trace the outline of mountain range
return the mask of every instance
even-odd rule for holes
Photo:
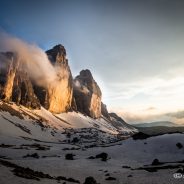
[[[162,126],[173,127],[180,126],[172,122],[168,121],[156,121],[154,122],[146,123],[134,124],[135,127],[153,127]]]
[[[138,131],[134,127],[128,124],[115,113],[109,113],[105,105],[102,101],[102,93],[100,88],[94,79],[89,69],[82,70],[79,75],[73,78],[68,61],[66,51],[63,45],[60,44],[55,46],[51,49],[46,51],[46,54],[52,67],[48,72],[50,75],[46,77],[43,77],[42,73],[42,68],[33,76],[34,71],[31,68],[34,63],[25,62],[19,53],[9,51],[0,53],[1,62],[3,67],[0,68],[0,98],[1,100],[0,109],[2,113],[0,117],[2,122],[5,121],[12,126],[12,121],[16,128],[25,127],[20,129],[26,133],[27,128],[30,132],[34,132],[31,127],[27,127],[27,122],[31,121],[33,125],[38,124],[42,126],[46,129],[52,128],[57,132],[65,129],[80,128],[92,128],[112,134],[131,135]],[[15,121],[11,116],[16,116],[21,120]],[[5,114],[10,112],[10,117]],[[35,67],[34,70],[39,69]]]

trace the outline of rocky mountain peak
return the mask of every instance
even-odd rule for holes
[[[102,94],[100,88],[94,79],[90,70],[88,69],[84,70],[83,69],[80,73],[80,75],[78,75],[75,79],[75,81],[78,81],[82,86],[87,88],[90,92],[99,95],[97,96],[102,96]]]
[[[57,76],[55,80],[43,87],[39,86],[34,82],[26,71],[23,63],[19,63],[19,59],[15,53],[10,52],[0,53],[1,66],[0,71],[0,98],[9,101],[13,101],[18,104],[20,104],[33,109],[38,109],[42,106],[49,110],[50,112],[55,113],[59,113],[66,112],[72,109],[80,112],[93,118],[99,118],[102,116],[110,120],[110,116],[107,109],[105,104],[102,103],[102,93],[100,88],[89,69],[82,70],[77,77],[73,80],[72,74],[70,68],[68,64],[67,54],[65,49],[63,45],[59,44],[46,52],[48,58],[53,65]]]
[[[96,82],[93,78],[92,74],[91,74],[90,70],[86,69],[88,70],[82,70],[79,75],[75,78],[74,83],[74,95],[77,106],[77,109],[82,112],[93,118],[99,118],[101,115],[101,100],[102,94],[100,88]]]
[[[92,80],[93,80],[93,77],[91,71],[89,69],[85,69],[85,70],[80,71],[80,77],[85,79]]]
[[[67,64],[68,66],[68,61],[66,57],[66,51],[63,45],[59,44],[55,46],[51,49],[46,51],[46,55],[47,54],[50,61],[54,64],[57,64],[55,63],[60,64],[58,63]]]
[[[73,92],[73,80],[69,65],[68,64],[68,60],[66,57],[66,51],[63,45],[60,44],[55,46],[51,49],[45,52],[47,54],[49,59],[54,66],[57,74],[57,78],[53,83],[49,84],[46,97],[47,97],[46,103],[48,106],[49,111],[53,112],[54,113],[59,113],[68,111],[71,107]]]

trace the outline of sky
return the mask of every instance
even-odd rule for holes
[[[44,50],[50,49],[55,45],[59,43],[63,44],[66,48],[70,66],[74,77],[83,69],[90,69],[95,79],[101,88],[103,96],[103,101],[107,106],[109,111],[115,111],[124,118],[127,122],[131,123],[148,122],[164,120],[173,121],[180,124],[184,124],[184,37],[184,1],[180,0],[75,0],[34,0],[30,1],[20,0],[1,0],[0,13],[0,30],[31,43],[36,44]]]

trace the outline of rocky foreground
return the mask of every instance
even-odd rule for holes
[[[29,139],[23,139],[12,137],[8,138],[1,134],[0,149],[0,183],[5,184],[9,184],[13,183],[18,184],[25,183],[30,184],[49,183],[63,183],[68,184],[77,183],[92,184],[100,183],[103,184],[141,184],[146,183],[150,184],[169,183],[175,183],[173,184],[183,183],[183,178],[175,179],[172,175],[177,172],[183,173],[184,164],[183,157],[184,150],[176,146],[177,140],[184,141],[184,136],[179,134],[173,134],[171,135],[166,135],[150,138],[146,140],[140,140],[136,141],[131,138],[126,140],[114,143],[110,145],[95,145],[91,147],[86,147],[81,143],[59,143],[41,141]]]

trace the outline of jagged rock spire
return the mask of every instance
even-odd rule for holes
[[[63,45],[56,45],[51,49],[47,51],[46,52],[48,56],[48,57],[54,66],[55,66],[57,74],[57,79],[50,84],[49,85],[47,91],[47,103],[49,111],[53,112],[54,113],[58,113],[65,112],[71,109],[72,98],[73,94],[73,80],[69,65],[68,66],[68,61],[66,57],[66,51]]]
[[[90,70],[86,69],[88,70],[82,70],[79,75],[75,78],[74,83],[74,96],[76,101],[77,107],[78,110],[94,118],[99,118],[101,115],[101,100],[102,94],[100,88],[96,82],[93,78],[92,74],[91,74]]]

